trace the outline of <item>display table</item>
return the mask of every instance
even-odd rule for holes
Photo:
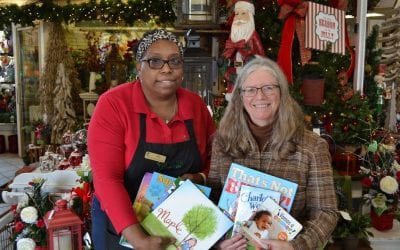
[[[369,228],[368,230],[373,233],[374,236],[369,238],[369,239],[372,249],[377,250],[396,250],[400,249],[400,225],[399,221],[395,220],[394,219],[393,227],[391,230],[385,231],[379,231],[374,228]]]

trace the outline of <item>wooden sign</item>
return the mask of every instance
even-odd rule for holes
[[[345,12],[341,10],[337,9],[324,5],[319,4],[312,2],[308,2],[308,8],[307,13],[305,19],[305,47],[308,48],[325,51],[329,48],[328,52],[329,51],[333,53],[345,54]]]

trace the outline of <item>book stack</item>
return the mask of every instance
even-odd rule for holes
[[[241,233],[248,239],[248,245],[247,249],[268,249],[268,246],[261,240],[266,239],[276,239],[288,241],[293,239],[302,229],[302,225],[294,218],[289,213],[292,206],[298,185],[293,182],[274,176],[234,163],[232,163],[225,182],[218,205],[234,222],[234,224],[231,236]]]
[[[166,237],[174,237],[177,241],[172,245],[168,246],[167,250],[178,249],[209,249],[232,227],[233,223],[212,201],[208,199],[211,189],[208,187],[193,184],[190,180],[183,181],[175,178],[157,173],[147,173],[143,179],[133,206],[138,216],[141,225],[150,235]],[[119,244],[128,247],[133,248],[122,236]]]

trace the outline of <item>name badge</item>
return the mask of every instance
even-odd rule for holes
[[[159,154],[147,151],[146,151],[145,155],[145,159],[146,159],[162,163],[165,163],[166,159],[166,156],[164,155]]]

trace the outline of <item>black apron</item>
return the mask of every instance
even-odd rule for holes
[[[202,164],[199,150],[196,141],[193,124],[193,120],[184,120],[185,124],[190,137],[188,141],[170,144],[148,143],[146,141],[146,114],[140,114],[140,136],[138,146],[131,162],[124,176],[124,183],[130,197],[132,204],[135,198],[142,179],[146,172],[157,172],[176,177],[180,176],[186,173],[196,173],[200,172]],[[120,235],[116,234],[115,230],[107,216],[107,226],[105,234],[106,249],[112,250],[117,249],[130,249],[119,245]],[[162,163],[157,161],[151,160],[151,157],[146,156],[148,153],[166,156],[166,160]]]

